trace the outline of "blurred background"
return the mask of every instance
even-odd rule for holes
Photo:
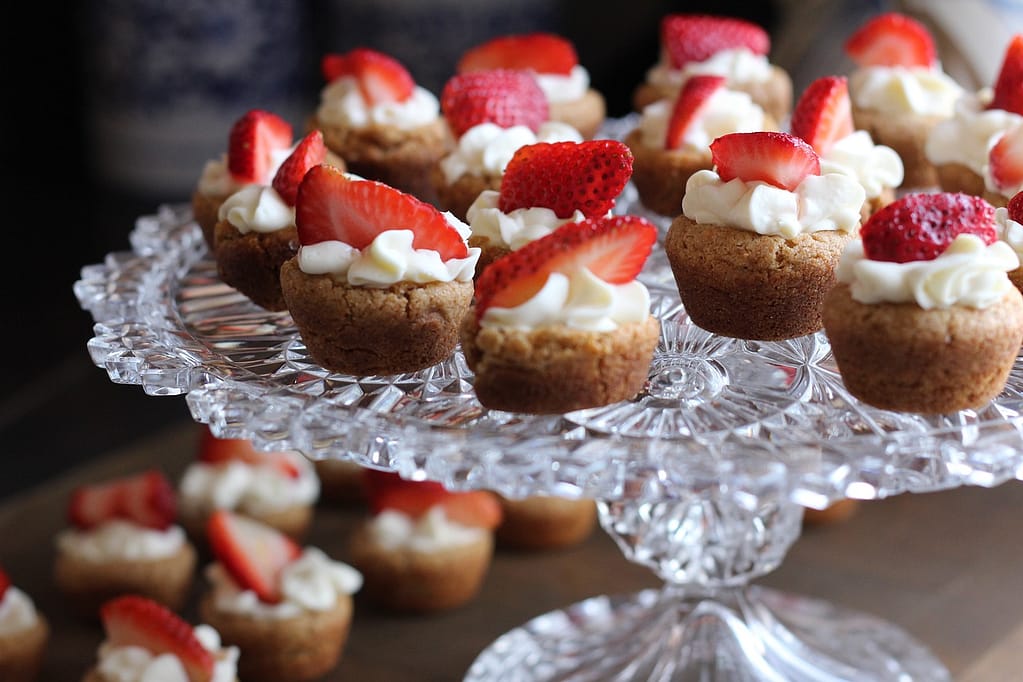
[[[8,181],[2,183],[8,215],[7,310],[4,339],[6,387],[0,405],[0,443],[4,449],[0,497],[30,487],[46,477],[174,420],[191,420],[182,397],[148,397],[137,386],[115,386],[89,359],[85,345],[92,335],[92,318],[80,309],[72,291],[82,267],[129,247],[128,236],[138,216],[153,212],[161,203],[187,202],[204,162],[225,150],[229,125],[248,108],[262,107],[287,117],[299,131],[319,99],[321,55],[362,45],[388,52],[405,63],[420,84],[438,94],[463,50],[496,35],[541,30],[558,32],[573,41],[595,88],[605,95],[611,117],[629,114],[631,93],[658,58],[657,30],[660,18],[668,12],[704,12],[745,17],[764,26],[773,35],[772,61],[791,71],[797,93],[819,74],[848,72],[841,41],[867,17],[885,9],[913,10],[935,27],[949,71],[983,84],[994,76],[1004,43],[1020,14],[1018,3],[953,0],[946,2],[894,2],[806,0],[688,2],[581,0],[302,0],[99,0],[61,4],[20,4],[17,20],[5,20],[4,121]],[[960,50],[964,12],[987,25],[969,50]]]

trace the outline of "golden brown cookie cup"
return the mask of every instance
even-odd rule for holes
[[[590,536],[597,524],[596,503],[590,499],[573,499],[535,495],[519,499],[499,498],[502,508],[502,521],[495,531],[498,546],[525,551],[543,551],[563,548],[579,544]]]
[[[221,220],[215,226],[216,259],[218,275],[222,281],[247,297],[255,304],[271,312],[284,311],[287,307],[280,285],[280,269],[282,264],[296,254],[299,245],[297,229],[293,226],[271,232],[242,232],[225,220]]]

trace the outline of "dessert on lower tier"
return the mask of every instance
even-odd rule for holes
[[[473,295],[473,275],[480,250],[467,247],[468,226],[429,204],[382,183],[348,176],[323,164],[308,172],[299,188],[296,219],[300,244],[298,254],[283,265],[281,275],[282,288],[291,316],[312,359],[328,370],[357,376],[401,374],[421,370],[448,358],[457,344],[459,326]]]
[[[194,627],[162,604],[138,595],[125,595],[105,602],[99,610],[105,636],[98,648],[96,662],[85,674],[82,682],[239,682],[237,667],[240,651],[235,647],[222,645],[219,632],[205,623]]]
[[[998,240],[994,208],[983,199],[959,193],[931,192],[905,195],[874,215],[861,229],[860,238],[851,242],[842,255],[837,284],[826,298],[823,311],[824,326],[845,388],[859,400],[881,409],[930,414],[982,408],[1002,391],[1023,341],[1023,297],[1010,281],[1006,273],[1020,266],[1013,248]]]
[[[531,73],[523,70],[497,69],[488,71],[473,71],[454,75],[446,83],[441,94],[441,111],[455,139],[455,148],[444,156],[433,169],[430,177],[437,194],[438,206],[462,220],[466,219],[468,207],[486,189],[498,190],[507,164],[518,148],[535,142],[582,141],[582,133],[566,123],[551,120],[546,96]]]
[[[495,532],[498,547],[527,551],[545,551],[574,546],[588,539],[597,525],[597,512],[595,500],[585,498],[574,499],[541,495],[532,495],[520,498],[499,497],[503,517]]]
[[[364,467],[356,462],[337,459],[324,459],[313,462],[321,484],[321,501],[332,504],[342,505],[360,503],[365,501],[363,480],[364,472]]]
[[[722,134],[777,129],[777,122],[744,92],[727,89],[725,76],[697,74],[687,79],[674,98],[659,100],[644,107],[636,127],[626,135],[625,140],[635,158],[633,181],[643,206],[661,215],[673,218],[680,213],[686,182],[697,170],[713,168],[709,144]]]
[[[57,535],[54,574],[55,585],[76,612],[89,619],[95,618],[101,604],[113,597],[129,593],[143,595],[176,610],[182,607],[192,586],[197,554],[181,526],[177,524],[177,502],[174,489],[165,475],[157,469],[80,486],[71,492],[67,512],[70,526]]]
[[[522,34],[501,35],[468,49],[456,64],[456,73],[497,69],[515,69],[531,71],[548,99],[550,120],[564,122],[577,130],[586,139],[592,139],[605,123],[606,103],[602,94],[591,87],[589,73],[579,62],[574,44],[562,36],[551,33],[535,32]]]
[[[438,160],[452,148],[453,140],[440,112],[440,104],[435,94],[416,84],[406,67],[391,56],[368,48],[357,48],[346,53],[325,55],[321,61],[321,71],[327,84],[321,91],[319,104],[309,123],[310,127],[321,130],[328,148],[344,159],[348,169],[359,176],[380,181],[430,202],[436,201],[429,175]]]
[[[842,76],[824,76],[813,81],[802,94],[794,109],[790,126],[791,133],[807,141],[820,156],[821,173],[843,173],[857,180],[865,190],[865,202],[861,211],[861,220],[866,220],[872,214],[895,199],[896,190],[904,181],[904,168],[901,158],[892,148],[874,143],[868,131],[854,129],[847,79]]]
[[[1023,187],[1023,34],[1016,34],[1006,48],[1000,70],[993,88],[982,88],[976,92],[963,94],[956,103],[954,115],[934,128],[928,135],[925,151],[928,159],[936,168],[941,189],[948,192],[960,192],[983,197],[994,206],[1002,206]]]
[[[659,25],[660,56],[658,62],[648,71],[644,82],[637,87],[633,96],[633,106],[639,112],[649,104],[662,99],[674,100],[682,84],[690,77],[699,74],[724,76],[729,89],[745,92],[779,124],[789,115],[793,97],[792,79],[786,71],[768,60],[771,44],[769,35],[760,25],[738,18],[700,14],[675,13],[663,16]]]
[[[37,679],[49,641],[50,629],[47,619],[37,610],[31,597],[12,583],[10,576],[0,566],[0,678],[6,682],[32,682]]]
[[[476,270],[477,275],[491,262],[558,228],[562,224],[609,214],[632,174],[633,158],[630,149],[621,142],[606,139],[575,142],[536,143],[520,147],[508,163],[499,190],[483,190],[469,208],[467,217],[471,233],[468,244],[481,250]]]
[[[250,440],[235,438],[218,438],[203,424],[199,429],[196,458],[185,469],[178,484],[179,513],[182,524],[193,538],[204,540],[208,519],[216,510],[225,509],[256,519],[296,539],[304,537],[311,523],[321,487],[314,465],[297,451],[264,452],[255,449]]]
[[[528,413],[560,413],[632,399],[644,386],[661,327],[650,311],[649,291],[636,278],[647,260],[657,236],[656,226],[637,216],[605,216],[567,224],[489,264],[477,280],[475,305],[462,326],[461,345],[468,366],[474,373],[474,391],[480,403],[491,409]]]
[[[269,185],[250,184],[226,198],[218,211],[218,221],[214,227],[215,257],[219,278],[268,311],[281,311],[286,309],[280,283],[280,266],[297,252],[298,242],[294,211],[298,185],[310,167],[326,162],[327,152],[320,131],[313,131],[304,137],[282,163]]]
[[[756,132],[726,134],[710,144],[716,170],[697,171],[689,180],[683,202],[683,213],[671,223],[664,246],[684,307],[692,322],[707,331],[729,337],[762,340],[783,340],[817,332],[821,327],[820,306],[835,281],[834,271],[843,248],[855,236],[865,195],[862,185],[847,175],[836,173],[820,174],[820,160],[810,144],[786,132]]]
[[[894,11],[874,16],[851,34],[843,48],[856,66],[849,78],[849,91],[852,102],[852,114],[856,129],[868,132],[873,140],[894,149],[901,158],[904,168],[903,188],[934,188],[939,184],[937,173],[925,150],[928,134],[935,126],[952,116],[956,101],[963,92],[962,87],[943,71],[932,36],[926,26],[910,17]]]
[[[493,530],[501,521],[501,509],[495,495],[486,491],[449,491],[437,482],[405,480],[393,473],[367,469],[366,482],[370,516],[354,530],[349,540],[349,557],[364,576],[366,597],[379,607],[401,613],[435,613],[463,606],[478,594],[490,568],[494,545]]]
[[[335,560],[316,547],[301,547],[286,535],[260,522],[222,509],[209,518],[207,534],[215,559],[204,571],[210,588],[200,597],[199,612],[203,620],[220,632],[224,642],[240,649],[238,669],[240,679],[253,682],[305,681],[319,679],[335,668],[341,659],[351,627],[354,607],[352,597],[362,586],[362,575],[349,565]]]

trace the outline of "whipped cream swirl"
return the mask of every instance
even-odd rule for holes
[[[947,117],[952,115],[957,101],[964,92],[961,86],[945,74],[939,64],[930,68],[924,67],[878,66],[859,68],[851,74],[849,82],[850,95],[856,107],[894,114],[910,113],[927,116]]]
[[[60,551],[87,561],[98,562],[121,560],[131,561],[160,559],[175,555],[185,545],[186,537],[182,527],[173,525],[163,530],[147,528],[128,521],[114,519],[87,530],[68,528],[61,531],[56,538],[56,544]]]
[[[1009,130],[1023,124],[1023,116],[1004,110],[986,108],[994,95],[989,87],[975,93],[962,96],[956,104],[954,115],[935,126],[928,135],[924,152],[931,164],[940,165],[950,163],[962,164],[980,176],[988,174],[989,152],[1003,134]]]
[[[145,648],[137,646],[114,646],[105,641],[100,647],[97,669],[105,682],[189,682],[189,677],[180,659],[170,653],[155,655]],[[211,682],[235,682],[237,678],[237,664],[239,650],[236,646],[222,647],[219,633],[207,624],[194,627],[194,634],[202,646],[213,654],[215,662]]]
[[[387,509],[372,517],[367,523],[367,531],[374,542],[380,547],[390,550],[406,549],[420,553],[429,553],[474,543],[485,537],[489,531],[482,528],[463,525],[448,519],[442,507],[438,505],[433,507],[417,519],[396,510]]]
[[[298,453],[290,453],[289,459],[293,461],[300,475],[294,478],[269,465],[257,466],[238,461],[231,461],[221,464],[213,465],[202,462],[194,462],[188,466],[178,486],[182,507],[204,513],[218,509],[227,509],[256,514],[269,513],[298,506],[311,505],[317,500],[320,492],[320,481],[310,461]]]
[[[677,69],[673,67],[666,51],[662,49],[660,59],[646,74],[646,82],[664,90],[677,90],[689,77],[700,74],[724,76],[730,84],[761,83],[771,79],[772,67],[766,55],[758,55],[743,46],[739,48],[720,50],[706,60],[689,62]]]
[[[31,599],[26,593],[14,586],[9,586],[0,602],[0,637],[22,632],[35,626],[38,621],[38,615]]]
[[[904,176],[904,167],[901,158],[895,150],[887,146],[874,144],[868,131],[859,130],[834,142],[830,149],[820,157],[821,174],[838,173],[850,176],[863,185],[867,199],[877,198],[884,190],[901,186]]]
[[[588,71],[582,66],[577,64],[571,70],[569,74],[543,73],[536,73],[535,77],[538,84],[550,103],[560,103],[576,101],[584,96],[589,88],[590,78]]]
[[[767,123],[764,110],[746,93],[720,87],[704,104],[697,118],[691,122],[683,135],[681,149],[705,154],[709,158],[709,145],[714,139],[728,133],[739,132],[752,132],[766,129]],[[642,143],[649,148],[665,149],[669,123],[675,103],[673,99],[661,99],[644,107],[637,125],[641,132]]]
[[[555,121],[548,121],[541,124],[536,134],[528,126],[520,125],[504,128],[489,122],[479,124],[466,131],[458,140],[456,148],[440,160],[440,167],[448,184],[454,184],[462,175],[489,176],[502,176],[509,161],[520,147],[540,142],[574,141],[580,143],[583,139],[581,133],[571,125]]]
[[[569,218],[560,219],[553,210],[543,207],[532,207],[516,209],[508,213],[501,211],[499,207],[500,192],[493,190],[484,190],[466,211],[472,236],[488,239],[491,244],[516,250],[528,243],[549,234],[562,225],[571,222],[579,222],[585,219],[585,215],[577,209]]]
[[[341,77],[326,85],[321,91],[321,98],[316,117],[324,124],[360,129],[373,125],[394,127],[403,130],[411,130],[431,123],[437,120],[440,114],[439,102],[436,95],[417,85],[409,98],[401,102],[387,102],[368,105],[362,95],[356,79],[349,77]]]
[[[1023,261],[1023,225],[1009,217],[1009,213],[1007,207],[998,207],[995,212],[996,228],[999,239],[1003,241],[1009,245]]]
[[[295,225],[295,208],[288,205],[274,188],[269,185],[249,184],[227,197],[218,210],[218,218],[228,222],[243,234],[251,232],[270,233]]]

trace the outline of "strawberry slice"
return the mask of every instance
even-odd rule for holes
[[[352,178],[330,165],[320,165],[309,170],[299,187],[296,209],[296,222],[300,244],[306,245],[332,240],[342,241],[357,249],[365,249],[382,231],[398,229],[412,230],[414,234],[413,248],[437,250],[442,260],[467,257],[468,252],[465,240],[435,207],[411,195],[379,182]]]
[[[456,138],[474,126],[486,122],[490,122],[504,128],[523,124],[536,133],[541,124],[549,119],[549,105],[545,95],[531,73],[523,70],[495,69],[487,71],[476,71],[456,74],[445,83],[441,95],[441,111]]]
[[[177,510],[175,492],[166,476],[158,471],[153,470],[100,483],[80,486],[71,492],[68,508],[68,521],[78,529],[87,530],[114,519],[126,520],[148,528],[164,530],[174,522]]]
[[[537,143],[519,148],[507,165],[501,182],[498,206],[505,213],[521,208],[544,207],[551,209],[561,219],[569,218],[577,208],[588,218],[607,214],[631,177],[633,166],[633,154],[623,142],[607,139],[578,142]]]
[[[1023,184],[1023,125],[1011,129],[1003,134],[989,152],[989,169],[995,185],[1002,194],[1008,194],[1013,192]]]
[[[9,577],[2,567],[0,567],[0,602],[1,604],[7,591],[12,585],[11,581]]]
[[[250,440],[244,439],[216,438],[207,426],[202,428],[197,460],[212,465],[218,465],[234,461],[242,462],[251,466],[265,466],[273,468],[285,477],[296,479],[301,476],[301,472],[290,454],[283,452],[265,452],[256,450]]]
[[[712,96],[725,86],[726,78],[722,76],[699,74],[687,79],[675,100],[668,124],[665,142],[665,149],[672,150],[678,149],[682,146],[684,135],[692,123],[698,119]]]
[[[395,510],[417,519],[436,506],[442,506],[447,518],[459,524],[492,530],[498,526],[502,517],[502,509],[496,496],[488,491],[450,491],[436,481],[414,481],[401,478],[397,473],[368,469],[365,481],[371,513],[378,514],[385,510]]]
[[[286,203],[291,206],[295,205],[297,197],[298,186],[307,171],[314,166],[323,163],[326,159],[327,150],[320,130],[313,130],[300,141],[291,154],[280,166],[272,181],[272,186]]]
[[[389,55],[367,48],[357,48],[343,54],[326,54],[321,61],[321,70],[327,82],[331,82],[339,78],[348,76],[355,79],[365,102],[370,106],[387,103],[404,102],[413,94],[415,87],[414,79],[402,63]]]
[[[1007,205],[1008,217],[1016,222],[1023,223],[1023,190],[1014,195],[1008,202]]]
[[[937,53],[931,33],[922,23],[906,15],[896,12],[881,13],[867,21],[848,38],[844,46],[846,54],[860,67],[878,66],[931,67],[937,62]]]
[[[264,183],[273,163],[272,153],[291,147],[293,139],[292,127],[286,120],[268,111],[256,109],[247,112],[233,124],[229,134],[228,159],[228,169],[232,176],[240,183]]]
[[[836,141],[854,133],[854,128],[847,79],[843,76],[824,76],[813,81],[802,94],[792,113],[790,128],[792,134],[808,142],[818,154],[823,155]]]
[[[612,284],[631,282],[642,269],[656,240],[657,230],[649,221],[636,216],[593,217],[577,223],[566,223],[554,231],[495,261],[483,271],[476,283],[476,315],[479,320],[488,307],[514,307],[523,303],[539,291],[553,272],[568,274],[585,267],[597,277]]]
[[[737,18],[699,14],[668,14],[660,22],[660,37],[662,48],[666,51],[672,68],[679,69],[688,63],[705,61],[720,51],[728,49],[746,48],[756,55],[766,55],[770,50],[770,39],[768,33],[757,24]]]
[[[187,673],[189,682],[207,682],[212,679],[215,665],[214,655],[202,646],[190,625],[166,607],[150,599],[135,595],[124,595],[105,602],[100,609],[100,615],[108,644],[115,647],[133,646],[142,648],[154,655],[171,654],[179,660]]]
[[[466,51],[456,65],[456,73],[502,69],[531,70],[539,74],[557,74],[568,75],[578,63],[578,57],[572,42],[556,34],[541,32],[523,34],[502,36],[488,41]]]
[[[791,192],[807,175],[820,175],[820,164],[818,155],[806,141],[791,134],[780,132],[759,131],[747,133],[730,133],[715,139],[710,146],[713,162],[721,179],[726,182],[738,177],[745,182],[762,181]]]
[[[988,109],[999,109],[1023,115],[1023,34],[1015,34],[1004,52],[1003,60],[994,87],[993,99],[989,105]]]
[[[872,260],[900,263],[933,259],[940,255],[959,234],[976,234],[989,246],[998,239],[995,223],[995,208],[982,198],[961,193],[938,192],[908,194],[889,204],[874,214],[860,229],[865,255]]]
[[[282,597],[280,587],[280,572],[301,554],[301,547],[285,534],[266,524],[230,511],[221,509],[214,512],[207,522],[207,535],[212,553],[241,588],[252,590],[263,603],[279,603]]]

